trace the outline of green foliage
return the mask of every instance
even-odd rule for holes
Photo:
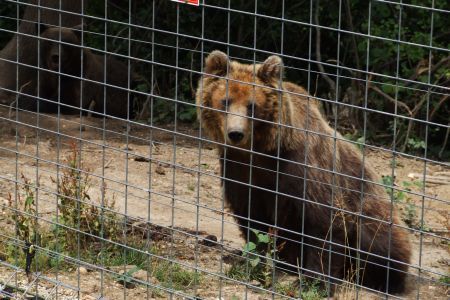
[[[115,266],[133,266],[121,274],[113,276],[120,283],[130,287],[136,283],[133,278],[133,274],[141,270],[148,272],[149,278],[154,278],[162,286],[178,290],[187,290],[194,285],[199,284],[201,280],[201,274],[195,271],[192,271],[174,262],[171,262],[154,257],[151,255],[161,255],[157,247],[153,246],[149,252],[147,251],[148,245],[135,240],[132,244],[128,244],[128,247],[144,250],[142,252],[127,248],[125,252],[127,257],[119,254],[124,251],[118,248],[110,249],[105,253],[111,257],[106,260],[106,265]],[[153,293],[159,294],[160,290],[154,289]]]
[[[12,211],[10,217],[15,225],[17,237],[22,241],[33,244],[40,239],[38,218],[35,201],[35,191],[38,187],[32,184],[30,180],[21,173],[21,177],[23,181],[22,192],[17,193],[17,204],[19,207],[15,208],[15,204],[11,194],[9,194],[8,204],[11,209],[17,209],[17,212]]]
[[[425,149],[426,143],[425,145],[425,141],[420,139],[414,138],[409,138],[407,142],[408,147],[409,147],[414,150],[423,149]]]
[[[152,269],[152,275],[157,278],[162,285],[166,287],[173,288],[179,290],[185,290],[189,288],[193,285],[198,284],[201,278],[199,273],[192,271],[186,269],[178,264],[170,262],[157,260]]]
[[[415,204],[410,196],[411,188],[415,186],[415,187],[420,189],[423,187],[423,183],[419,181],[407,182],[409,181],[403,181],[400,188],[394,188],[395,184],[394,179],[390,176],[382,176],[382,182],[386,191],[396,205],[400,206],[402,211],[402,218],[407,225],[412,228],[419,228],[423,230],[427,230],[425,224],[421,225],[418,219],[417,208]]]
[[[255,238],[254,242],[250,241],[243,246],[243,257],[246,259],[234,263],[227,272],[227,276],[242,280],[258,280],[264,287],[268,288],[273,284],[272,280],[275,267],[275,261],[279,260],[278,253],[283,247],[284,243],[275,247],[274,231],[269,232],[268,234],[259,232],[260,231],[251,228],[251,232],[254,234]]]
[[[125,285],[127,287],[131,285],[133,280],[133,279],[132,275],[142,269],[141,268],[137,266],[134,266],[129,270],[120,275],[116,276],[115,277],[118,282]]]
[[[350,133],[346,133],[345,135],[344,133],[344,138],[346,138],[348,140],[356,142],[357,144],[358,150],[359,148],[362,152],[365,143],[365,139],[363,136],[359,136],[358,133],[354,134]]]
[[[442,276],[439,279],[440,282],[448,286],[450,285],[450,276],[446,275]]]
[[[58,198],[58,207],[60,214],[57,224],[52,229],[55,236],[60,238],[64,248],[70,252],[76,252],[79,245],[87,250],[91,247],[92,243],[98,242],[97,236],[105,238],[109,238],[117,236],[120,231],[120,224],[116,214],[113,210],[116,202],[108,199],[105,185],[102,189],[102,207],[100,208],[92,204],[89,194],[90,180],[87,170],[83,170],[83,166],[80,158],[80,154],[75,143],[72,143],[70,154],[66,157],[67,167],[63,169],[62,174],[59,181],[53,180],[57,184]],[[69,228],[77,229],[81,232],[75,232]]]
[[[397,190],[393,188],[394,184],[394,180],[392,176],[382,176],[382,183],[385,185],[385,189],[389,196],[392,196],[393,201],[397,203],[403,201],[405,198],[405,193],[402,191]]]
[[[197,117],[196,114],[196,108],[193,106],[183,106],[178,114],[178,119],[181,121],[190,123],[195,121]]]
[[[213,7],[201,8],[159,0],[151,3],[143,0],[133,1],[108,1],[105,12],[105,1],[89,1],[85,7],[87,18],[87,26],[84,38],[87,46],[136,58],[131,61],[133,69],[149,82],[135,89],[152,93],[153,100],[146,104],[153,104],[151,116],[146,119],[158,123],[167,123],[175,121],[195,122],[194,93],[205,56],[209,52],[216,49],[228,52],[231,57],[252,61],[263,61],[267,56],[266,51],[285,54],[286,78],[290,81],[304,85],[310,81],[309,90],[321,98],[334,99],[329,84],[324,80],[308,80],[319,71],[318,65],[297,58],[317,58],[315,36],[317,28],[307,25],[316,8],[307,1],[288,0],[284,1],[259,1],[256,8],[258,13],[274,18],[256,18],[238,11],[251,12],[255,11],[255,1],[233,0],[232,13],[222,8],[228,8],[228,0],[216,0]],[[319,8],[319,23],[323,26],[320,31],[322,40],[320,52],[326,73],[336,74],[336,67],[331,66],[337,61],[346,69],[340,69],[338,101],[354,105],[356,109],[338,106],[341,113],[351,112],[337,118],[342,131],[347,128],[361,132],[366,129],[366,142],[391,146],[393,133],[393,119],[392,114],[431,121],[442,126],[428,125],[428,155],[437,155],[441,149],[450,110],[450,101],[441,101],[450,80],[450,67],[448,63],[438,63],[448,58],[448,52],[428,49],[429,44],[438,49],[448,49],[450,21],[446,14],[420,7],[431,7],[432,1],[412,0],[408,2],[418,7],[390,3],[359,0],[345,0],[341,5],[336,1],[328,2],[322,1]],[[397,118],[396,135],[396,149],[416,154],[424,151],[426,123]],[[5,4],[0,9],[1,16],[15,17],[17,4]],[[16,22],[6,18],[0,20],[0,27],[15,30]],[[448,0],[435,0],[434,8],[448,9]],[[337,34],[336,29],[340,26],[340,30],[351,31],[356,34]],[[276,19],[282,17],[283,3],[285,8],[283,17],[294,22],[282,22]],[[142,110],[145,99],[139,99],[138,109]],[[7,43],[3,35],[0,39],[0,45]],[[365,69],[370,72],[367,84]],[[104,17],[118,22],[105,22]],[[444,151],[443,156],[450,156],[450,151]],[[379,114],[373,109],[391,114]],[[128,26],[131,17],[134,26]],[[312,38],[310,50],[309,40],[310,32]],[[423,83],[432,83],[430,88]],[[254,46],[261,51],[253,51]],[[371,110],[363,110],[366,105]]]
[[[36,245],[41,245],[41,234],[39,228],[38,218],[35,200],[35,192],[38,186],[31,183],[31,181],[22,174],[21,176],[23,183],[17,194],[17,203],[12,199],[12,195],[9,193],[8,203],[11,213],[9,217],[12,222],[15,226],[16,238],[24,244],[17,244],[13,242],[9,243],[6,248],[6,252],[7,260],[12,263],[16,263],[22,265],[27,271],[30,267],[31,261],[27,261],[27,256],[33,258],[35,257],[36,251]],[[16,251],[21,248],[24,251]]]
[[[176,114],[178,120],[184,122],[193,123],[196,119],[196,110],[195,106],[175,103],[164,99],[155,99],[151,105],[154,107],[148,109],[153,112],[151,116],[147,120],[157,124],[161,124],[168,123],[174,120]],[[174,110],[177,109],[177,112]]]
[[[16,226],[17,238],[25,243],[25,247],[19,244],[22,249],[33,253],[36,269],[43,270],[57,266],[64,266],[64,259],[60,254],[72,256],[82,256],[85,261],[94,263],[99,259],[98,248],[99,242],[97,237],[111,238],[121,236],[121,223],[114,211],[114,201],[109,201],[106,195],[106,188],[103,188],[104,199],[102,208],[92,205],[89,194],[90,180],[86,171],[83,172],[78,149],[72,144],[71,150],[66,160],[68,166],[62,171],[59,180],[51,179],[56,184],[58,195],[58,218],[54,218],[50,228],[39,226],[34,191],[38,187],[22,174],[23,186],[17,190],[19,208],[15,208],[15,204],[10,194],[9,199],[9,205],[11,213],[9,217]],[[7,249],[7,260],[25,267],[25,253],[17,250],[17,246],[10,243]],[[45,249],[58,253],[57,255],[51,255]],[[37,251],[37,246],[44,249]]]
[[[10,194],[9,201],[10,213],[8,217],[15,226],[17,239],[22,242],[9,241],[0,253],[4,254],[7,261],[25,268],[27,264],[27,252],[31,252],[34,261],[29,265],[38,271],[44,271],[54,267],[63,268],[69,268],[74,267],[65,261],[64,256],[79,257],[85,262],[94,264],[99,263],[106,266],[121,266],[130,265],[134,266],[122,274],[114,276],[117,281],[128,286],[134,285],[133,274],[140,270],[148,271],[149,275],[157,279],[161,285],[179,290],[185,290],[200,282],[201,276],[198,272],[189,270],[179,264],[152,257],[153,254],[159,254],[157,246],[149,247],[146,240],[139,236],[128,235],[126,241],[123,238],[123,223],[114,211],[114,201],[109,201],[106,191],[103,187],[103,204],[102,209],[92,205],[89,193],[91,183],[86,170],[83,166],[78,148],[72,143],[70,153],[66,158],[67,167],[62,170],[59,180],[51,180],[56,184],[58,193],[58,219],[53,220],[54,224],[50,228],[39,226],[35,200],[35,190],[39,188],[22,174],[23,184],[18,190],[17,203]],[[106,239],[117,239],[119,243],[127,246],[122,246],[112,243],[102,243],[97,237],[102,237]],[[50,254],[47,249],[56,254]]]
[[[316,280],[311,281],[304,281],[301,291],[301,297],[299,297],[300,291],[299,287],[298,282],[276,283],[275,286],[275,291],[283,295],[293,298],[297,298],[307,300],[317,300],[326,299],[327,295],[326,291],[320,288],[320,282]]]

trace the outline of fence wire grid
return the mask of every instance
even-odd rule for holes
[[[325,299],[448,299],[450,291],[450,163],[450,3],[446,0],[231,1],[95,0],[71,1],[54,0],[0,1],[0,151],[0,299]]]

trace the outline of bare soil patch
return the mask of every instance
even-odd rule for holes
[[[225,276],[225,272],[230,266],[232,256],[240,251],[245,243],[231,214],[224,204],[220,184],[219,164],[216,153],[212,146],[198,139],[198,131],[193,125],[163,126],[151,126],[119,120],[105,120],[75,116],[38,115],[30,113],[9,114],[8,109],[0,108],[0,201],[1,207],[0,226],[9,226],[6,221],[8,194],[14,194],[15,184],[22,174],[34,181],[39,178],[40,191],[37,196],[38,210],[41,221],[51,224],[57,208],[56,188],[53,181],[65,166],[64,161],[72,143],[76,143],[81,151],[85,171],[90,173],[91,180],[90,195],[92,200],[101,203],[102,195],[102,185],[106,184],[109,196],[114,196],[117,212],[130,217],[130,224],[143,224],[149,222],[158,226],[153,232],[163,238],[150,237],[159,246],[159,254],[165,259],[177,262],[188,268],[201,270],[201,281],[180,291],[176,298],[191,294],[206,299],[222,298],[229,299],[261,299],[272,298],[268,294],[258,290],[259,286],[247,288],[245,284],[222,278],[216,274]],[[441,171],[450,171],[448,165],[427,163],[420,160],[396,156],[395,180],[399,188],[407,187],[412,193],[407,193],[409,206],[398,204],[404,214],[415,211],[415,221],[418,225],[423,215],[425,233],[421,233],[418,227],[411,235],[414,247],[413,266],[421,266],[420,281],[411,283],[412,291],[407,295],[403,295],[406,299],[415,298],[417,294],[424,299],[445,299],[449,296],[448,286],[439,283],[443,274],[449,275],[450,184],[427,184],[423,187],[402,184],[413,181],[407,175],[413,172],[431,174]],[[46,271],[35,285],[40,296],[52,298],[57,290],[60,299],[95,299],[102,295],[108,299],[140,299],[169,297],[165,291],[148,288],[138,281],[152,282],[152,276],[139,278],[130,288],[116,279],[121,270],[105,266],[99,269],[92,266],[75,266],[71,269]],[[367,150],[366,158],[375,168],[380,175],[392,176],[392,154],[388,152]],[[5,265],[0,266],[0,283],[8,281],[16,286],[28,286],[25,274]],[[215,236],[221,246],[202,241],[208,236]],[[352,299],[355,291],[340,294],[340,299]],[[364,293],[364,299],[377,298],[372,294]],[[66,286],[56,286],[51,280],[63,282]],[[6,237],[0,234],[0,243],[6,243]],[[162,282],[154,281],[154,285],[161,286]],[[129,235],[136,236],[140,230]],[[415,269],[410,273],[419,274]]]

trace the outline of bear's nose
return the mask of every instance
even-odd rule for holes
[[[234,142],[239,142],[243,139],[244,135],[243,132],[239,131],[230,131],[228,134],[229,139]]]

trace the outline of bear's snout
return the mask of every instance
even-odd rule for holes
[[[246,106],[237,104],[231,105],[228,109],[227,120],[225,124],[226,130],[224,133],[226,138],[229,143],[238,146],[243,146],[247,141],[247,131],[249,127],[249,123],[246,116],[247,110]]]
[[[242,131],[236,130],[232,130],[228,132],[228,137],[232,142],[237,143],[241,142],[244,137],[244,133]]]
[[[59,55],[55,54],[51,56],[48,65],[49,63],[49,69],[56,71],[58,71],[59,67]]]

